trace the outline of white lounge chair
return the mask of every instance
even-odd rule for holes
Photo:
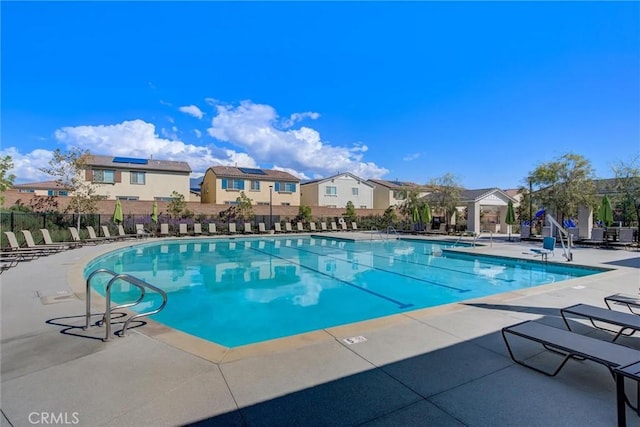
[[[127,234],[125,231],[123,226],[122,225],[118,225],[118,236],[124,238],[136,238],[139,236],[136,234]]]
[[[39,249],[52,252],[57,252],[68,248],[58,244],[47,245],[49,244],[39,245],[41,244],[36,244],[30,231],[31,230],[21,230],[25,240],[27,248],[34,249]]]
[[[194,223],[193,226],[193,234],[196,235],[202,235],[202,228],[200,223]]]
[[[259,233],[263,234],[267,233],[267,231],[264,223],[262,222],[261,221],[258,225],[258,229]]]
[[[337,232],[338,230],[336,222],[332,221],[330,224],[331,228],[331,231],[333,231]]]
[[[351,223],[352,225],[351,224],[352,231],[358,231],[357,223],[355,221]]]
[[[315,232],[317,231],[316,227],[316,223],[314,222],[310,222],[309,224],[310,230],[311,232]]]
[[[135,224],[136,230],[136,235],[140,238],[147,237],[151,236],[151,232],[145,229],[143,224]]]
[[[186,236],[190,234],[188,230],[188,224],[184,223],[180,223],[179,226],[179,235],[182,236]]]
[[[285,232],[290,233],[294,232],[293,231],[292,227],[290,222],[285,222]]]
[[[218,234],[217,227],[215,223],[209,223],[208,226],[208,234],[212,235],[214,234]]]
[[[160,236],[168,237],[170,235],[169,230],[169,225],[166,223],[161,223],[160,226]]]
[[[277,223],[274,223],[274,229],[275,233],[282,233],[281,224],[279,222],[275,222]]]
[[[245,222],[244,225],[244,230],[243,230],[245,234],[253,234],[252,227],[251,223],[249,222]]]
[[[321,229],[319,229],[323,232],[324,232],[328,231],[327,227],[327,223],[326,222],[322,222],[320,223]]]
[[[65,241],[61,242],[54,242],[51,237],[50,233],[48,229],[40,229],[40,231],[43,237],[43,239],[46,245],[63,245],[71,249],[76,248],[81,246],[81,243],[77,242],[69,242]]]
[[[112,236],[108,227],[109,226],[103,225],[102,224],[101,228],[103,232],[104,237],[105,237],[113,241],[117,241],[122,240],[126,237],[124,237],[116,235]]]
[[[228,226],[228,230],[229,234],[237,234],[236,223],[229,223]]]
[[[115,239],[113,239],[105,236],[97,236],[96,232],[92,226],[86,226],[89,235],[89,239],[93,241],[106,243],[111,241]]]
[[[301,222],[297,222],[297,231],[299,232],[303,232],[305,231],[303,225],[303,223]]]

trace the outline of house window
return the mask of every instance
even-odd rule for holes
[[[260,181],[258,181],[252,180],[250,190],[255,191],[260,191]]]
[[[365,209],[367,209],[367,206],[365,205],[361,205],[360,208]]]
[[[130,183],[133,184],[140,185],[144,185],[145,183],[145,172],[132,172],[134,171],[130,172]]]
[[[139,200],[139,197],[137,196],[117,196],[116,199],[119,200]]]
[[[282,202],[281,205],[284,206],[289,206],[292,205],[288,202]]]
[[[225,201],[224,204],[227,205],[238,205],[240,204],[236,201]]]
[[[329,196],[337,196],[337,187],[333,186],[326,186],[326,189],[325,194]]]
[[[359,189],[357,187],[353,187],[352,190],[352,195],[354,196],[358,196],[359,194]]]
[[[260,206],[269,206],[269,202],[257,202],[257,205]]]
[[[296,191],[296,183],[286,182],[275,182],[274,185],[274,189],[276,192],[293,193]]]
[[[98,183],[115,183],[115,171],[113,170],[103,170],[97,169],[99,170],[93,170],[93,182]]]
[[[154,197],[155,202],[156,201],[165,202],[171,202],[175,199],[171,197]]]
[[[33,193],[36,191],[33,189],[19,189],[18,192],[21,193]]]
[[[222,181],[222,189],[233,190],[244,190],[244,180],[229,179],[223,178]]]
[[[399,191],[395,190],[397,191],[393,191],[393,198],[399,200],[404,200],[405,196],[405,192],[403,191]]]
[[[65,190],[48,190],[47,192],[48,196],[68,196],[68,192]]]

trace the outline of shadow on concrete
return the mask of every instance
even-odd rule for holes
[[[551,378],[515,364],[509,356],[499,331],[486,335],[301,390],[187,424],[192,426],[422,426],[543,425],[547,426],[574,425],[607,426],[616,424],[615,385],[607,368],[598,364],[570,361],[557,377]],[[557,356],[543,350],[534,343],[523,340],[512,347],[524,350],[543,364],[557,364]],[[509,306],[504,308],[529,313],[552,313],[553,318],[541,318],[541,322],[558,324],[557,309]],[[635,422],[636,415],[627,407],[627,419]]]
[[[105,329],[100,324],[103,318],[103,313],[95,313],[91,315],[92,319],[98,316],[99,320],[90,322],[89,329],[84,328],[85,315],[68,316],[50,319],[44,322],[47,324],[63,327],[59,332],[62,334],[77,337],[98,340],[103,340],[104,337],[96,336],[95,332],[100,332],[103,336]],[[114,335],[119,336],[122,328],[126,320],[120,321],[112,321],[112,330]],[[148,324],[142,320],[134,320],[129,325],[127,330],[138,328]],[[127,313],[115,312],[112,315],[112,320],[121,319],[127,316]]]
[[[517,312],[536,314],[546,316],[561,317],[560,309],[554,308],[522,306],[503,304],[505,305],[497,304],[475,303],[459,303],[462,305],[471,306],[484,309]]]
[[[636,258],[631,258],[622,260],[607,262],[603,264],[605,264],[619,266],[635,268],[640,268],[640,257],[634,257]]]

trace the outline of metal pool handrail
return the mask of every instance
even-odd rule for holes
[[[105,337],[105,341],[111,340],[111,312],[117,309],[135,306],[141,302],[145,295],[145,289],[149,289],[161,295],[163,300],[162,304],[154,310],[134,315],[128,318],[121,331],[121,336],[125,336],[131,320],[152,315],[158,313],[166,306],[167,300],[166,292],[161,289],[142,280],[128,274],[119,274],[107,269],[100,269],[93,272],[88,276],[86,284],[86,297],[87,301],[86,308],[86,324],[85,329],[89,328],[90,318],[90,281],[97,273],[106,273],[113,276],[109,281],[105,290],[106,302],[105,313],[103,318],[103,322],[106,326]],[[111,287],[117,280],[123,280],[137,287],[141,291],[141,295],[135,302],[124,304],[111,308]]]

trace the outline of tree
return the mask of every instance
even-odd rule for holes
[[[300,205],[299,210],[298,216],[296,218],[297,221],[300,221],[308,223],[310,222],[312,218],[312,214],[311,207],[304,205]]]
[[[406,190],[402,190],[402,196],[404,197],[404,201],[399,205],[398,209],[401,214],[405,216],[411,216],[415,208],[420,209],[423,203],[419,199],[420,191],[417,189],[410,189]]]
[[[457,182],[457,178],[452,173],[447,173],[441,177],[435,178],[430,182],[433,192],[427,196],[432,208],[436,210],[444,213],[446,226],[449,226],[451,221],[451,217],[457,212],[457,207],[460,203],[462,189],[461,185]]]
[[[186,203],[184,195],[174,190],[171,195],[172,198],[170,202],[168,203],[167,210],[173,218],[180,218],[182,214],[186,207]]]
[[[393,206],[389,206],[385,211],[382,217],[382,221],[385,227],[394,226],[394,225],[397,220],[396,210]]]
[[[245,195],[244,191],[240,191],[240,196],[236,199],[239,219],[250,220],[254,217],[251,199]]]
[[[16,176],[12,174],[8,174],[8,171],[12,169],[14,165],[11,156],[6,156],[0,159],[0,205],[4,205],[4,194],[6,190],[12,186]]]
[[[567,153],[548,163],[539,165],[526,179],[539,189],[533,196],[540,205],[548,209],[554,209],[559,221],[576,216],[579,206],[588,206],[595,207],[595,200],[594,196],[595,186],[593,181],[594,173],[589,161],[580,155]]]
[[[98,186],[92,182],[83,178],[88,168],[87,162],[90,156],[89,150],[82,150],[78,148],[74,148],[65,153],[58,149],[54,151],[48,167],[39,169],[43,172],[54,177],[58,186],[70,192],[70,198],[65,212],[71,211],[77,215],[77,228],[80,229],[81,220],[82,214],[95,213],[97,210],[97,201],[102,198],[96,194]]]
[[[346,205],[346,212],[342,214],[345,221],[352,222],[356,221],[357,218],[355,210],[355,207],[352,201],[348,201]]]
[[[616,200],[622,209],[622,219],[625,225],[629,225],[635,220],[640,226],[640,153],[628,162],[621,161],[612,167],[615,177],[614,185],[617,195]]]

